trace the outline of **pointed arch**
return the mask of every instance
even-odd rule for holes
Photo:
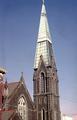
[[[43,93],[45,92],[45,74],[46,73],[42,72],[40,74],[40,92]]]
[[[28,120],[28,108],[26,99],[24,95],[21,95],[18,100],[18,111],[23,120]]]

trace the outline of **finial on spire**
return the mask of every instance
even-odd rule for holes
[[[23,72],[21,72],[21,76],[23,76]]]
[[[45,3],[45,0],[42,0],[43,4]]]
[[[23,81],[24,80],[23,73],[22,71],[21,74],[20,81]]]

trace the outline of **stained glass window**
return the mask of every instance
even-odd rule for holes
[[[27,104],[27,103],[23,96],[19,98],[18,103],[18,112],[20,113],[20,117],[21,116],[23,120],[27,120],[28,113]]]

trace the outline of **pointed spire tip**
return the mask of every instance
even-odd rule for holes
[[[22,71],[21,74],[20,81],[24,80],[23,73]]]
[[[21,72],[21,76],[23,76],[23,72]]]
[[[43,4],[45,3],[45,0],[42,0]]]

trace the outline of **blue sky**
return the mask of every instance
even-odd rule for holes
[[[32,87],[33,67],[35,50],[37,38],[39,24],[41,8],[42,1],[40,0],[0,0],[0,66],[2,66],[6,67],[7,73],[6,78],[7,76],[8,82],[15,81],[19,80],[22,70],[24,73],[24,78],[31,95],[32,95]],[[77,62],[77,1],[75,0],[47,0],[45,1],[47,13],[49,23],[50,31],[52,35],[54,52],[58,71],[59,82],[60,90],[60,96],[61,110],[62,112],[70,115],[73,114],[77,113]]]

